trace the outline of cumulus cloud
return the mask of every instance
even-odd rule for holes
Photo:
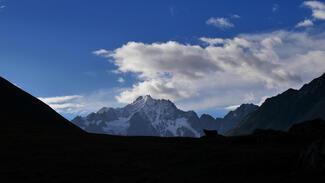
[[[207,26],[208,25],[211,25],[220,29],[226,29],[234,27],[234,24],[232,22],[231,23],[229,19],[221,17],[212,17],[210,18],[206,21]]]
[[[302,83],[309,81],[313,78],[318,76],[325,71],[325,34],[313,35],[307,32],[294,32],[281,30],[273,32],[256,34],[242,34],[230,39],[212,38],[199,38],[208,45],[206,46],[179,43],[174,41],[155,43],[130,42],[114,50],[109,52],[109,59],[113,60],[120,73],[132,73],[136,75],[137,81],[134,85],[121,91],[115,98],[122,103],[129,103],[139,96],[149,94],[157,98],[165,98],[173,100],[183,109],[202,109],[232,106],[241,103],[259,103],[266,96],[271,96],[291,87],[295,88],[300,87]]]
[[[312,10],[312,14],[313,18],[323,20],[325,20],[325,3],[318,1],[305,1],[304,3],[303,1],[303,6],[304,6],[311,9]]]
[[[58,112],[64,115],[64,114],[83,115],[96,111],[105,106],[115,107],[119,106],[114,97],[120,91],[116,89],[110,89],[108,90],[100,90],[93,92],[80,95],[59,96],[55,97],[39,97],[39,99],[45,103]]]
[[[305,19],[304,21],[299,22],[296,26],[297,28],[302,27],[310,27],[314,25],[313,21],[309,19]]]

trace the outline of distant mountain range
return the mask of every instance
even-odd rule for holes
[[[274,97],[269,98],[254,112],[247,117],[242,120],[235,128],[228,133],[228,135],[239,135],[248,134],[252,133],[255,129],[270,129],[286,131],[293,125],[304,121],[311,120],[318,118],[325,119],[325,73],[320,77],[315,79],[298,90],[290,89]]]
[[[198,139],[182,138],[126,137],[86,133],[61,116],[41,101],[0,77],[0,106],[1,126],[0,131],[1,153],[0,175],[2,182],[102,182],[106,181],[119,182],[187,182],[236,182],[240,181],[251,182],[273,182],[285,180],[289,182],[324,182],[324,138],[325,122],[321,120],[313,120],[293,125],[288,132],[283,132],[271,130],[255,130],[252,135],[229,137],[215,136]],[[140,97],[131,104],[119,109],[104,108],[96,113],[90,114],[96,123],[95,117],[104,117],[114,121],[124,116],[131,118],[125,124],[129,123],[129,127],[124,130],[137,134],[148,134],[152,123],[151,119],[158,119],[163,127],[158,132],[166,132],[172,129],[176,129],[176,135],[192,134],[198,133],[203,128],[214,128],[228,130],[230,124],[239,127],[253,116],[260,112],[261,108],[248,104],[243,105],[236,110],[230,113],[223,119],[215,119],[208,115],[202,115],[199,119],[194,112],[185,112],[178,109],[169,100],[157,100],[147,97]],[[301,106],[295,106],[299,112],[304,112],[301,116],[312,118],[324,114],[322,104],[324,92],[323,79],[317,79],[299,90],[295,100],[289,97],[291,102],[297,100],[302,102],[289,103],[287,108],[274,111],[286,110],[296,105],[306,105],[305,111],[301,111]],[[138,122],[145,129],[137,129]],[[234,123],[227,123],[231,119],[236,119]],[[187,125],[188,128],[178,127]],[[105,128],[107,123],[102,123]]]
[[[274,97],[269,98],[259,107],[253,104],[243,104],[235,110],[230,112],[223,118],[214,118],[207,114],[203,114],[200,118],[194,111],[183,111],[177,108],[171,101],[162,99],[157,100],[148,95],[139,97],[132,103],[122,108],[101,108],[97,113],[92,113],[85,117],[78,116],[72,120],[73,123],[88,132],[118,135],[137,136],[151,136],[172,137],[176,136],[183,137],[200,137],[203,133],[203,129],[216,130],[223,135],[237,135],[250,134],[257,129],[269,129],[286,131],[294,124],[304,121],[318,118],[325,119],[325,74],[320,77],[305,85],[299,90],[290,89]]]
[[[219,130],[223,133],[234,127],[249,113],[256,110],[257,106],[250,104],[244,104],[234,111],[231,112],[224,117],[226,118],[220,118],[214,119],[211,115],[204,114],[199,118],[195,112],[191,111],[186,112],[179,109],[171,101],[162,99],[157,100],[148,95],[138,97],[134,102],[122,108],[108,108],[104,107],[95,113],[92,113],[85,117],[78,116],[72,120],[73,123],[88,132],[95,133],[100,133],[118,135],[141,136],[182,137],[202,137],[203,129],[214,130]]]
[[[72,120],[72,122],[86,131],[94,133],[103,133],[117,135],[144,136],[159,136],[170,137],[174,136],[191,137],[197,137],[201,136],[202,132],[200,129],[200,120],[194,111],[185,112],[178,109],[171,101],[162,99],[163,100],[157,100],[148,95],[143,97],[139,97],[132,103],[122,108],[108,108],[104,107],[95,113],[92,113],[85,117],[81,117],[79,116]],[[206,123],[207,126],[212,125],[213,127],[214,120],[211,121],[207,120]]]

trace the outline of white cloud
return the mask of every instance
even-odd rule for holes
[[[225,107],[225,109],[233,111],[234,110],[238,108],[239,107],[241,106],[239,105],[231,105],[233,106],[229,106]]]
[[[234,27],[234,24],[230,22],[227,18],[219,17],[213,17],[209,18],[206,22],[206,24],[214,26],[221,29],[226,29]]]
[[[114,97],[120,91],[115,89],[111,89],[109,90],[100,90],[90,93],[79,95],[60,96],[56,97],[39,97],[40,100],[47,104],[52,108],[58,112],[64,115],[64,114],[83,115],[96,111],[105,106],[114,107],[115,107],[119,106]]]
[[[39,99],[50,106],[50,107],[59,112],[70,111],[74,111],[81,110],[82,107],[84,107],[84,105],[77,102],[75,101],[79,101],[83,99],[83,96],[79,95],[69,95],[71,96],[66,96],[48,97],[39,97]]]
[[[325,20],[325,3],[318,1],[305,1],[304,3],[303,1],[303,6],[310,8],[312,10],[312,14],[313,18],[323,20]]]
[[[48,104],[61,103],[69,101],[76,99],[82,98],[82,96],[80,95],[71,95],[69,96],[64,96],[52,97],[44,98],[40,97],[39,99]]]
[[[270,96],[265,96],[261,97],[260,103],[259,101],[257,104],[259,106],[260,106],[264,103],[266,99],[272,97]]]
[[[209,45],[205,47],[198,45],[184,44],[173,41],[149,44],[138,42],[130,42],[111,52],[110,56],[120,73],[132,73],[136,75],[138,80],[134,85],[121,91],[116,97],[120,103],[129,103],[139,96],[149,94],[156,98],[165,98],[173,100],[183,109],[200,110],[211,108],[223,108],[241,103],[258,103],[266,96],[271,96],[291,87],[295,88],[321,74],[325,71],[325,33],[313,35],[307,32],[294,32],[281,30],[273,32],[254,34],[242,34],[230,39],[210,38],[200,38]]]
[[[296,26],[297,28],[302,27],[310,27],[314,25],[313,21],[309,19],[305,19],[304,21],[299,22]]]
[[[202,37],[198,39],[203,42],[208,44],[209,45],[216,45],[225,43],[225,40],[221,38],[212,38]]]
[[[94,54],[98,56],[109,57],[111,53],[111,52],[105,49],[101,49],[93,51],[93,55]]]

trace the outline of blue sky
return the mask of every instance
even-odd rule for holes
[[[304,1],[270,1],[250,0],[246,1],[234,0],[207,1],[163,0],[159,1],[105,0],[1,0],[0,5],[0,74],[25,90],[49,103],[62,114],[68,117],[96,110],[102,106],[122,106],[133,99],[137,95],[150,94],[157,98],[168,98],[176,102],[178,106],[187,110],[193,109],[200,113],[207,112],[220,117],[228,110],[241,103],[247,102],[258,103],[266,97],[271,96],[289,87],[296,87],[325,71],[322,63],[307,64],[318,69],[311,68],[302,74],[300,67],[304,68],[305,60],[298,63],[290,63],[292,67],[279,67],[283,64],[276,61],[288,59],[283,50],[274,46],[273,41],[296,49],[291,53],[300,54],[304,58],[313,53],[320,57],[325,49],[323,43],[323,1],[315,1],[309,4]],[[268,49],[268,56],[272,57],[270,64],[277,69],[266,71],[262,59],[258,53],[258,66],[246,68],[247,62],[236,59],[240,65],[244,63],[245,70],[223,65],[231,61],[220,60],[220,54],[228,58],[230,53],[224,45],[243,44],[236,41],[237,37],[255,44],[254,47],[244,46],[244,50],[267,52],[263,48],[270,48],[261,43],[268,38],[272,38],[272,48]],[[224,49],[221,54],[204,49],[208,47],[216,48],[221,45],[210,44],[212,39],[218,42],[215,38],[219,39]],[[311,42],[316,38],[320,41],[317,45],[313,43],[303,48],[297,41],[305,39]],[[260,78],[253,82],[242,81],[240,77],[246,71],[252,73],[248,78]],[[226,79],[233,83],[245,83],[246,87],[235,87],[226,85]],[[216,70],[206,69],[204,65],[211,62],[218,63]],[[239,71],[236,76],[224,74],[219,70]],[[222,101],[218,97],[227,95],[235,100]],[[136,51],[138,58],[135,62],[130,51]],[[202,84],[207,81],[217,83],[212,87]],[[158,53],[159,58],[152,58],[150,51]],[[180,51],[180,53],[171,53],[170,47]],[[277,73],[267,77],[266,72]],[[204,89],[217,91],[206,93]],[[201,64],[200,58],[208,61]],[[196,73],[191,77],[187,72]],[[200,46],[198,50],[190,46]],[[175,67],[165,66],[175,63]],[[284,80],[283,84],[273,84]],[[206,72],[212,75],[199,75]],[[202,66],[203,70],[194,70]],[[179,80],[187,80],[192,82],[184,82]],[[192,63],[197,66],[189,67]],[[317,57],[313,55],[307,59]],[[139,64],[143,68],[136,68]],[[232,89],[237,91],[231,94]],[[291,35],[292,39],[286,40]],[[275,78],[272,82],[269,78]],[[196,61],[185,61],[193,59]],[[183,68],[187,68],[186,73]]]

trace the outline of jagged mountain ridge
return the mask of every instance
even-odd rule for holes
[[[203,129],[212,130],[219,130],[220,128],[222,134],[231,129],[238,124],[240,120],[257,108],[257,106],[250,104],[243,104],[237,109],[228,113],[224,118],[214,118],[208,114],[204,114],[200,117],[193,111],[188,111],[186,112],[179,109],[171,101],[163,99],[153,99],[150,95],[138,97],[135,101],[121,108],[110,108],[104,107],[95,113],[92,113],[85,117],[78,116],[72,120],[72,122],[86,131],[93,133],[100,133],[117,135],[138,136],[152,136],[171,137],[175,136],[186,137],[200,137],[203,133]]]
[[[323,151],[319,152],[325,146],[312,146],[301,156],[301,150],[304,146],[305,135],[314,134],[319,131],[320,127],[314,123],[310,131],[310,122],[306,125],[294,128],[291,132],[304,137],[291,140],[287,135],[273,137],[272,143],[265,143],[264,136],[235,137],[204,139],[199,140],[186,138],[123,137],[87,134],[66,120],[44,103],[4,80],[0,79],[1,119],[1,162],[0,169],[2,182],[101,182],[109,180],[120,182],[142,182],[146,180],[153,182],[208,182],[212,180],[219,182],[237,182],[243,180],[250,182],[260,182],[261,178],[265,178],[266,182],[273,182],[279,180],[288,180],[288,182],[296,182],[306,176],[305,182],[312,181],[324,182],[323,174],[312,175],[301,172],[292,172],[297,160],[301,158],[303,168],[311,166],[324,167]],[[216,170],[223,171],[216,175]],[[196,174],[202,172],[202,167],[205,174]],[[203,118],[211,119],[208,115]],[[234,174],[242,176],[232,176]]]
[[[233,130],[228,135],[239,135],[252,133],[256,129],[269,129],[286,131],[293,125],[304,121],[316,119],[316,118],[325,119],[325,73],[321,76],[313,80],[309,83],[304,85],[301,89],[297,90],[293,89],[289,89],[286,91],[276,96],[269,98],[253,113],[247,118],[241,121],[239,125]]]
[[[179,109],[169,100],[160,99],[158,100],[154,99],[149,95],[143,97],[141,96],[136,99],[133,103],[129,104],[122,108],[108,108],[104,107],[95,113],[92,113],[85,117],[81,117],[79,116],[72,120],[72,122],[88,132],[97,133],[101,133],[117,135],[144,136],[159,136],[170,137],[174,136],[191,137],[201,137],[203,125],[199,123],[200,120],[195,112],[191,111],[186,112]],[[211,122],[215,124],[215,121]]]
[[[253,104],[243,104],[233,111],[231,111],[224,117],[225,118],[219,119],[219,125],[218,130],[220,134],[225,134],[229,131],[235,128],[242,120],[246,118],[252,113],[258,109],[258,106]]]

